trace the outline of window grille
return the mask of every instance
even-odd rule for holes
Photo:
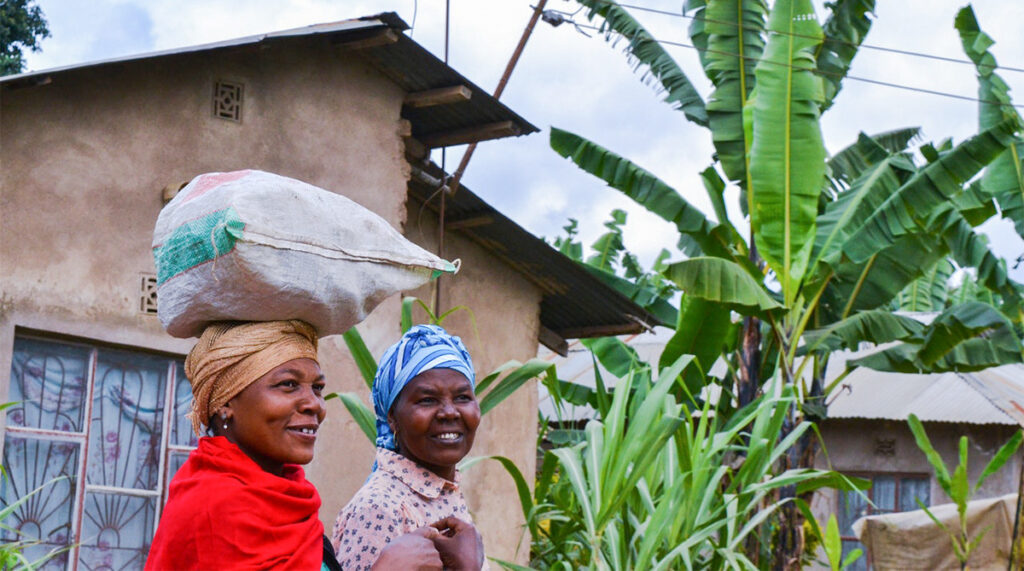
[[[865,515],[911,511],[919,509],[917,499],[926,506],[930,506],[930,480],[928,475],[906,474],[893,474],[870,474],[857,476],[872,480],[871,489],[862,492],[850,491],[839,491],[838,498],[837,521],[840,530],[843,558],[854,549],[859,548],[865,553],[851,566],[847,568],[851,571],[866,571],[872,569],[868,554],[853,532],[852,527],[853,522]]]
[[[7,474],[0,484],[0,506],[5,507],[29,492],[45,484],[43,491],[16,509],[3,523],[40,543],[24,551],[29,561],[37,560],[54,548],[74,547],[46,563],[43,569],[142,569],[166,496],[166,485],[197,441],[185,416],[191,401],[191,390],[183,371],[183,360],[139,352],[19,335],[15,337],[8,400],[18,403],[6,409],[7,418],[2,463]],[[0,542],[16,539],[12,531],[0,528]]]

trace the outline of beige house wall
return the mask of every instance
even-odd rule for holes
[[[352,55],[309,37],[287,46],[243,47],[227,52],[181,55],[149,61],[121,63],[61,73],[48,85],[0,91],[0,399],[7,396],[13,338],[18,327],[130,347],[184,355],[194,342],[167,337],[155,316],[139,312],[141,276],[155,273],[151,249],[153,224],[163,204],[161,190],[205,172],[255,168],[290,176],[339,192],[371,209],[401,229],[405,224],[408,169],[402,144],[400,111],[404,92]],[[519,275],[475,245],[451,235],[446,256],[464,260],[461,274],[444,280],[444,306],[463,304],[474,309],[477,328],[463,315],[452,316],[445,324],[465,339],[483,375],[511,357],[524,361],[536,354],[540,293]],[[337,400],[328,403],[329,416],[308,474],[324,496],[321,516],[329,530],[335,515],[367,477],[373,449]],[[522,520],[512,481],[496,466],[481,464],[466,476],[466,493],[491,555],[512,560]],[[473,454],[502,454],[515,460],[525,474],[532,474],[535,460],[536,394],[529,386],[484,418]],[[321,353],[330,390],[368,393],[339,335],[323,339]],[[359,327],[376,356],[399,337],[399,296],[385,302]],[[212,116],[212,89],[218,79],[244,83],[243,117],[239,124]],[[433,222],[424,244],[433,249]],[[430,299],[427,288],[416,295]]]
[[[930,477],[931,505],[947,503],[951,500],[940,488],[924,455],[918,448],[905,421],[856,419],[829,419],[820,427],[826,450],[818,453],[815,466],[822,469],[831,468],[850,475],[881,473],[921,474]],[[986,425],[927,422],[924,426],[933,446],[943,459],[950,470],[958,463],[958,449],[960,437],[965,435],[969,438],[968,469],[969,481],[973,484],[998,450],[1019,428],[1005,425]],[[999,471],[987,479],[974,499],[999,496],[1017,491],[1022,463],[1020,452]],[[837,493],[831,489],[815,495],[811,508],[821,523],[826,522],[829,515],[837,511]],[[880,453],[878,443],[893,440],[892,453]]]

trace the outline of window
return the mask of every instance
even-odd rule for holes
[[[8,408],[3,448],[3,465],[8,475],[0,484],[0,505],[5,506],[42,485],[62,476],[12,513],[3,523],[43,542],[24,553],[33,562],[54,548],[78,545],[48,562],[44,569],[142,569],[166,495],[166,484],[197,442],[188,420],[183,417],[191,402],[191,390],[180,359],[139,352],[17,335],[14,344],[8,401],[18,403]],[[0,529],[0,542],[16,539],[12,532]]]
[[[865,549],[857,539],[851,527],[854,521],[865,515],[910,511],[919,509],[917,499],[926,506],[930,506],[930,481],[928,475],[888,474],[860,475],[872,481],[872,487],[865,492],[871,504],[858,492],[839,491],[837,517],[843,544],[843,557],[855,548]],[[850,569],[852,571],[871,569],[866,552]]]

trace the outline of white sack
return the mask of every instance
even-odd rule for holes
[[[291,178],[255,170],[202,174],[191,181],[161,210],[154,232],[153,246],[158,276],[158,317],[170,335],[183,338],[198,336],[209,322],[226,320],[264,321],[283,319],[301,319],[313,325],[321,336],[342,333],[363,319],[379,302],[400,291],[416,288],[442,272],[455,272],[457,267],[405,239],[381,217],[345,197]]]

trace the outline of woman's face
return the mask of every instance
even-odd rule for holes
[[[451,369],[430,369],[414,377],[402,390],[393,405],[387,419],[395,435],[400,453],[441,477],[450,480],[454,479],[456,464],[469,453],[472,447],[476,429],[480,421],[480,410],[470,382],[463,374]]]
[[[307,357],[285,362],[262,376],[230,400],[220,411],[228,415],[226,430],[220,429],[225,422],[219,415],[212,420],[218,425],[218,433],[228,438],[267,472],[282,475],[284,464],[308,464],[313,458],[317,431],[326,414],[325,403],[322,395],[325,384],[324,377],[317,362]]]

